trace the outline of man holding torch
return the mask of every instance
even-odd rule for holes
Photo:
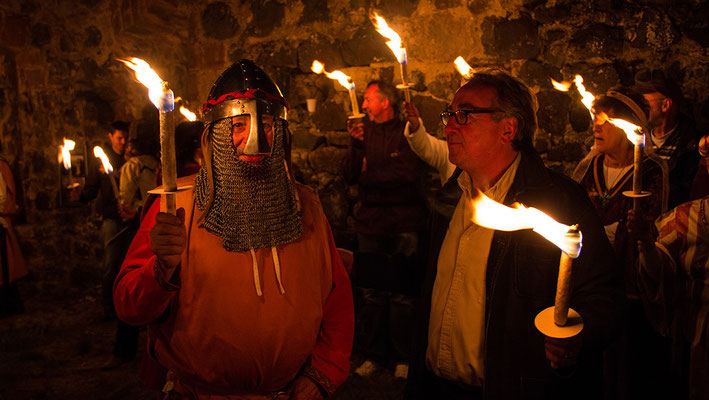
[[[193,183],[194,189],[176,193],[177,216],[158,211],[165,208],[164,198],[145,207],[143,221],[115,283],[114,294],[118,316],[129,324],[149,326],[148,354],[168,369],[166,389],[179,398],[232,398],[262,400],[279,398],[320,399],[334,391],[347,377],[353,334],[353,307],[350,284],[315,191],[294,182],[290,162],[291,135],[286,122],[287,103],[274,81],[250,60],[241,60],[227,69],[215,82],[203,110],[205,129],[202,139],[205,165],[198,174],[178,180],[178,187]]]
[[[123,228],[123,222],[119,212],[118,194],[114,190],[112,181],[119,182],[120,170],[125,161],[124,157],[129,133],[129,123],[124,121],[114,121],[110,126],[107,136],[109,140],[101,147],[113,169],[112,176],[108,175],[110,171],[106,171],[101,161],[97,158],[93,158],[87,173],[86,185],[80,190],[72,192],[73,200],[78,200],[85,203],[97,198],[96,208],[101,218],[101,236],[104,247],[102,292],[103,296],[104,316],[107,320],[115,318],[112,295],[113,282],[123,256],[119,247],[108,242]]]
[[[441,114],[447,136],[450,161],[463,171],[456,179],[463,192],[451,219],[434,216],[435,225],[431,227],[432,249],[441,249],[429,265],[423,291],[421,315],[406,392],[406,399],[559,398],[598,398],[602,396],[601,363],[603,350],[612,338],[619,321],[622,298],[622,279],[616,268],[612,251],[594,209],[582,187],[568,178],[546,168],[532,146],[536,126],[536,98],[525,84],[500,70],[483,70],[476,73],[456,94],[448,110]],[[506,232],[482,228],[472,222],[472,201],[478,190],[497,202],[508,205],[519,202],[542,211],[563,224],[578,224],[583,234],[583,252],[573,263],[570,304],[583,318],[584,327],[581,333],[568,339],[545,338],[534,326],[535,315],[554,303],[560,255],[559,248],[530,230]]]
[[[406,123],[400,119],[396,109],[397,91],[391,84],[383,81],[372,81],[367,86],[362,107],[368,118],[366,123],[361,120],[348,119],[348,130],[351,136],[347,155],[343,161],[343,172],[348,184],[358,184],[360,206],[355,215],[358,250],[369,255],[380,255],[378,265],[383,265],[391,270],[395,268],[387,259],[396,255],[413,260],[419,253],[419,232],[423,229],[426,215],[421,188],[425,165],[413,152],[403,135]],[[368,376],[376,369],[376,365],[387,365],[390,361],[395,364],[394,371],[397,378],[406,378],[410,354],[414,296],[419,289],[416,279],[410,277],[421,276],[412,263],[405,263],[404,271],[375,271],[371,274],[361,273],[366,265],[359,269],[360,282],[355,282],[364,304],[358,316],[358,323],[365,333],[364,350],[365,362],[354,371],[361,376]],[[393,282],[382,282],[384,276],[396,275],[404,272],[408,277],[397,276]],[[407,288],[397,287],[400,281],[411,281]]]

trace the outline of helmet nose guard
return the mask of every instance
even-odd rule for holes
[[[243,59],[227,68],[215,82],[210,92],[203,108],[203,112],[205,125],[210,125],[219,120],[239,115],[250,115],[250,133],[244,151],[245,155],[271,155],[271,150],[263,125],[262,118],[264,114],[273,115],[274,121],[279,118],[285,120],[287,116],[287,103],[276,83],[259,67],[251,60]]]

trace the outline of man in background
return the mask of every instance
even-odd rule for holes
[[[702,135],[697,129],[692,118],[679,110],[683,97],[680,88],[666,77],[661,70],[642,71],[636,75],[637,88],[644,96],[650,105],[648,120],[651,130],[650,137],[654,151],[668,163],[670,188],[668,207],[670,209],[690,200],[690,192],[693,180],[697,172],[700,156],[697,150],[697,145]]]
[[[366,359],[355,371],[358,375],[368,376],[380,365],[393,361],[395,365],[395,377],[403,379],[407,377],[410,352],[414,297],[409,294],[418,293],[418,286],[412,281],[414,288],[395,288],[400,281],[409,281],[410,275],[417,275],[412,263],[397,271],[385,271],[380,268],[394,269],[395,264],[388,261],[393,255],[415,260],[419,243],[419,233],[423,227],[426,213],[421,192],[421,183],[426,165],[412,150],[404,136],[405,122],[400,119],[396,110],[397,90],[389,83],[377,80],[369,83],[366,90],[362,107],[368,118],[367,122],[348,120],[348,128],[351,138],[347,155],[343,163],[344,175],[349,184],[358,184],[360,206],[355,214],[358,249],[361,254],[367,253],[380,261],[370,259],[365,263],[358,263],[359,256],[355,258],[357,275],[363,276],[362,269],[373,264],[379,267],[370,277],[355,281],[362,304],[357,320],[364,339],[364,355]]]

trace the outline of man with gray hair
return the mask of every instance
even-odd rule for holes
[[[536,124],[536,99],[524,83],[501,70],[479,71],[458,90],[450,106],[441,115],[446,134],[450,161],[459,168],[447,185],[457,184],[463,191],[451,218],[433,214],[431,230],[431,257],[426,276],[412,362],[406,392],[406,399],[553,398],[567,396],[598,398],[602,392],[601,368],[602,350],[609,342],[620,317],[622,281],[602,226],[583,188],[567,177],[547,169],[532,147]],[[583,251],[573,264],[573,279],[571,287],[571,306],[583,317],[584,329],[580,334],[568,339],[547,338],[535,328],[534,319],[539,312],[553,305],[560,257],[559,249],[531,230],[504,232],[484,228],[472,222],[473,200],[480,193],[508,206],[516,202],[539,209],[564,225],[578,224],[583,234]]]

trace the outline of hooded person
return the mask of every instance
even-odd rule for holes
[[[197,175],[180,178],[177,187],[189,184],[194,188],[179,193],[177,216],[163,213],[163,200],[145,204],[143,221],[113,288],[118,317],[129,323],[149,326],[148,354],[168,370],[166,387],[184,398],[209,398],[270,399],[274,398],[319,399],[333,392],[347,377],[354,329],[353,304],[349,280],[315,191],[294,181],[289,162],[291,136],[286,122],[287,104],[280,90],[267,74],[250,60],[242,60],[229,67],[215,82],[203,110],[205,129],[201,139],[205,163]]]

